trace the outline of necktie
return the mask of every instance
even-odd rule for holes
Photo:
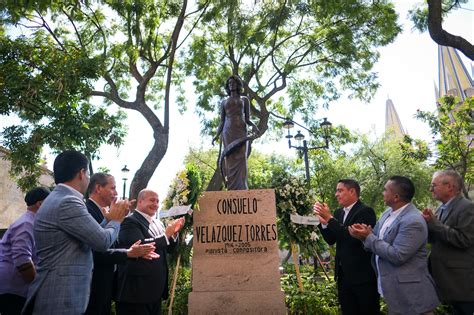
[[[444,204],[440,206],[439,209],[439,219],[441,222],[446,208],[446,204],[445,206]]]
[[[160,235],[160,229],[155,220],[154,220],[150,223],[149,228],[149,230],[153,233],[151,233],[153,237],[159,237]]]

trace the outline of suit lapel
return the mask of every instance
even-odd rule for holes
[[[339,210],[338,208],[334,214],[334,216],[341,225],[343,221],[344,213],[343,208],[339,208]]]
[[[389,208],[383,213],[379,221],[377,222],[375,227],[373,231],[376,236],[378,237],[380,232],[380,230],[383,225],[385,221],[388,217],[391,211],[392,211],[391,208]]]
[[[458,195],[460,196],[455,197],[448,205],[444,211],[442,219],[442,223],[446,223],[452,213],[456,207],[457,203],[462,199],[462,196]]]
[[[398,226],[399,222],[405,214],[406,214],[411,211],[414,206],[410,203],[406,208],[401,211],[395,219],[390,225],[387,229],[384,234],[384,240],[386,240],[391,234],[393,229]]]
[[[152,236],[149,230],[150,228],[150,224],[147,220],[146,218],[136,211],[133,214],[133,215],[142,227],[142,229],[147,238],[152,237]]]
[[[344,222],[344,226],[348,226],[352,225],[354,216],[355,218],[356,213],[360,211],[361,207],[361,202],[359,201],[357,201],[351,209],[348,214],[345,221]],[[343,215],[344,214],[344,210],[342,210]]]
[[[101,210],[92,200],[88,199],[87,198],[86,204],[87,208],[93,211],[92,212],[91,214],[94,218],[99,224],[105,219]]]

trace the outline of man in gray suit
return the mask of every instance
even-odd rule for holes
[[[373,264],[377,273],[379,294],[385,299],[390,314],[411,315],[430,314],[439,303],[433,281],[428,271],[427,264],[427,253],[426,246],[428,231],[426,223],[418,210],[411,202],[415,192],[414,186],[411,180],[402,176],[392,176],[385,185],[383,195],[384,201],[389,208],[384,212],[372,231],[370,226],[362,224],[355,224],[349,227],[349,233],[354,237],[362,241],[365,247],[373,253]]]
[[[63,152],[56,157],[53,167],[56,187],[42,204],[36,215],[34,230],[38,258],[37,275],[30,287],[23,313],[46,314],[84,314],[88,302],[93,263],[91,248],[98,251],[105,251],[112,245],[118,236],[120,224],[128,212],[129,204],[128,200],[113,202],[111,208],[100,226],[89,213],[83,200],[83,196],[89,184],[89,162],[86,156],[76,151],[70,150]]]
[[[437,171],[433,176],[430,188],[434,198],[442,202],[435,215],[431,209],[425,209],[423,215],[428,224],[429,236],[429,242],[431,243],[430,266],[433,277],[439,289],[441,300],[452,305],[454,314],[474,314],[474,203],[462,196],[463,181],[459,173],[453,170]]]

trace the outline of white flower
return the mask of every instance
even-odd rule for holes
[[[313,241],[315,241],[319,238],[316,232],[314,230],[312,233],[311,231],[310,239]]]

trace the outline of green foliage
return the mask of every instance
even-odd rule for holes
[[[451,96],[445,96],[439,100],[437,112],[417,111],[415,117],[428,124],[434,139],[433,148],[420,140],[406,138],[402,147],[404,156],[412,156],[419,160],[424,161],[432,156],[435,158],[434,167],[437,169],[444,169],[449,168],[454,169],[460,173],[465,183],[464,192],[466,196],[468,191],[472,187],[474,178],[474,160],[473,147],[474,121],[473,117],[474,107],[474,97],[468,98],[463,102],[456,98]]]
[[[55,152],[71,148],[79,149],[91,158],[96,157],[99,147],[104,143],[120,146],[126,133],[122,124],[125,115],[120,111],[114,114],[108,113],[104,107],[99,105],[94,106],[83,99],[90,87],[90,81],[98,78],[97,69],[101,68],[96,59],[86,59],[80,51],[71,51],[70,55],[61,54],[41,32],[37,37],[33,39],[22,36],[12,39],[4,36],[0,37],[0,115],[16,116],[21,120],[19,124],[8,126],[0,130],[0,134],[3,139],[2,144],[12,152],[7,158],[13,163],[10,173],[24,191],[36,186],[39,173],[39,162],[43,146],[47,145]]]
[[[417,4],[413,9],[409,10],[409,14],[414,24],[414,28],[419,30],[421,32],[427,31],[428,27],[428,7],[426,1]],[[442,14],[443,19],[453,10],[460,8],[462,3],[467,3],[469,0],[441,0]]]
[[[188,296],[191,291],[191,268],[187,267],[180,267],[178,274],[178,281],[177,279],[175,294],[172,308],[173,314],[188,314]],[[170,299],[169,299],[162,302],[162,314],[167,314],[169,307]],[[174,275],[174,268],[170,268],[170,275],[172,275]],[[173,280],[170,276],[170,285]]]
[[[217,163],[216,162],[218,154],[218,149],[212,149],[204,151],[205,150],[193,148],[189,148],[189,153],[184,157],[184,162],[186,165],[190,164],[194,165],[199,169],[201,177],[202,187],[207,187],[208,184],[213,175],[214,172],[217,167]]]
[[[285,265],[285,274],[281,276],[281,286],[285,293],[287,310],[289,314],[302,314],[335,315],[339,314],[339,304],[337,298],[337,294],[336,283],[332,280],[323,280],[319,275],[315,275],[313,269],[306,266],[301,266],[300,270],[304,291],[300,292],[296,275],[293,265]]]
[[[0,10],[0,115],[16,114],[28,128],[4,131],[1,137],[6,138],[6,147],[18,153],[11,155],[13,164],[20,170],[11,170],[18,176],[22,172],[29,176],[43,145],[49,145],[55,152],[72,147],[84,152],[92,158],[96,157],[99,145],[104,143],[120,145],[125,134],[121,122],[125,118],[123,113],[108,114],[104,106],[89,102],[92,96],[100,96],[106,105],[114,103],[121,108],[132,109],[140,112],[151,126],[157,143],[143,164],[149,167],[139,169],[131,184],[132,195],[145,186],[155,169],[166,152],[169,130],[170,89],[172,84],[180,85],[183,77],[172,73],[179,35],[185,20],[194,25],[205,5],[193,2],[192,12],[186,12],[188,2],[151,0],[127,1],[104,0],[100,1],[8,1]],[[163,123],[152,110],[160,107],[164,107]],[[38,146],[26,153],[26,146]],[[18,160],[22,155],[33,158]]]
[[[215,116],[204,115],[209,112],[217,113],[219,100],[225,95],[223,90],[224,82],[230,74],[238,74],[245,83],[245,92],[252,101],[252,114],[260,119],[259,127],[263,134],[267,129],[271,110],[290,117],[295,113],[302,113],[306,120],[311,120],[318,108],[338,98],[342,89],[352,91],[351,96],[368,100],[377,87],[376,76],[371,70],[378,58],[377,47],[390,43],[401,30],[396,21],[397,17],[392,4],[385,1],[372,2],[362,1],[352,1],[350,5],[343,1],[274,1],[249,2],[233,1],[213,1],[203,16],[204,22],[199,31],[192,35],[192,41],[187,52],[182,55],[184,59],[183,72],[195,77],[194,83],[198,97],[197,105],[204,120],[203,132],[211,132],[216,123]],[[287,91],[287,102],[274,101],[279,91]]]

